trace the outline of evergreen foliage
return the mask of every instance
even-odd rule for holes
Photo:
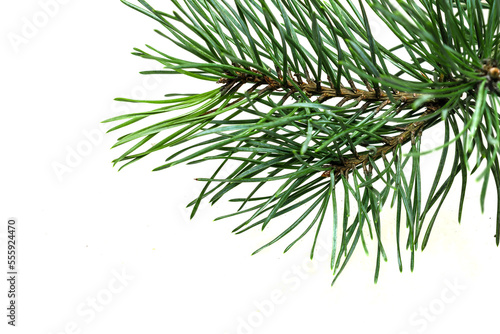
[[[495,183],[500,204],[499,122],[500,1],[459,0],[367,1],[275,0],[172,0],[178,11],[166,13],[155,9],[145,1],[139,0],[140,5],[122,2],[158,22],[163,29],[156,32],[175,45],[196,57],[196,61],[177,58],[151,46],[135,50],[134,55],[159,62],[164,69],[142,74],[178,74],[213,82],[215,89],[199,94],[168,94],[164,100],[140,101],[121,98],[117,100],[155,104],[154,110],[115,117],[105,122],[121,122],[109,131],[126,128],[149,117],[165,113],[164,120],[121,136],[114,146],[129,145],[129,149],[113,162],[123,167],[168,147],[179,147],[156,171],[186,162],[192,164],[210,160],[220,160],[220,167],[208,178],[198,178],[206,184],[199,196],[189,204],[193,216],[204,198],[214,204],[240,184],[249,183],[254,187],[246,198],[230,199],[241,204],[237,212],[216,219],[236,216],[245,217],[233,232],[240,233],[255,228],[265,229],[275,218],[296,210],[299,217],[255,253],[287,236],[292,230],[300,229],[304,232],[289,244],[285,251],[306,235],[312,235],[311,259],[322,225],[333,224],[331,267],[337,279],[360,242],[365,247],[365,233],[376,240],[377,248],[375,282],[378,278],[381,259],[387,260],[381,237],[381,228],[395,228],[398,265],[402,271],[401,248],[411,251],[411,270],[414,265],[414,252],[425,248],[441,207],[455,181],[461,182],[458,221],[464,209],[467,182],[471,178],[482,181],[481,204],[483,211],[488,184]],[[442,153],[429,194],[422,194],[422,165],[421,136],[424,131],[437,124],[444,127],[444,142],[436,147]],[[369,12],[378,16],[399,40],[399,44],[392,46],[374,38],[370,26]],[[380,218],[382,208],[388,205],[396,207],[396,221],[383,223]],[[228,176],[218,175],[230,160],[237,166]],[[274,193],[263,193],[263,185],[268,182],[275,184]],[[496,226],[496,244],[500,241],[500,218],[498,214]],[[327,223],[325,216],[330,209],[334,219]],[[451,162],[450,172],[443,167]],[[154,137],[156,144],[146,146]],[[343,187],[341,199],[336,193]]]

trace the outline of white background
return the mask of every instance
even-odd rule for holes
[[[500,255],[493,238],[496,207],[494,185],[490,186],[485,213],[481,215],[478,198],[480,186],[471,178],[462,225],[456,222],[459,181],[443,207],[426,251],[417,253],[415,271],[411,273],[406,252],[403,273],[399,273],[395,256],[394,213],[387,209],[383,222],[389,261],[382,264],[379,282],[373,285],[375,253],[367,257],[360,247],[344,273],[333,287],[325,248],[319,247],[315,261],[308,260],[311,235],[285,255],[281,252],[288,243],[281,243],[255,256],[249,255],[281,229],[251,232],[235,236],[229,232],[241,221],[237,219],[213,222],[213,218],[231,211],[224,200],[213,207],[204,204],[193,221],[184,207],[203,187],[193,179],[209,175],[212,165],[179,166],[160,172],[151,172],[168,154],[164,152],[118,172],[109,162],[121,152],[110,148],[119,134],[103,134],[102,120],[122,113],[144,110],[147,106],[121,104],[113,101],[116,96],[132,97],[140,93],[151,99],[161,99],[162,94],[213,89],[213,85],[179,77],[146,78],[137,72],[157,68],[155,64],[130,55],[132,48],[151,44],[175,56],[183,54],[153,33],[156,23],[116,1],[27,1],[7,2],[0,13],[2,31],[0,73],[2,120],[0,124],[2,159],[0,167],[0,231],[1,269],[6,267],[6,225],[8,217],[17,217],[19,224],[19,268],[18,327],[6,326],[7,286],[5,278],[0,281],[1,333],[214,333],[379,333],[494,333],[498,331]],[[437,144],[443,130],[432,129],[424,139],[429,144]],[[432,172],[436,165],[436,155],[425,156],[424,167]],[[169,1],[158,1],[160,10],[169,11],[174,8]],[[379,39],[384,37],[383,28],[374,24]]]

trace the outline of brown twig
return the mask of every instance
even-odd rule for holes
[[[256,70],[252,70],[256,75],[252,75],[245,72],[237,72],[236,78],[221,78],[218,82],[224,84],[220,91],[225,92],[236,84],[241,83],[266,84],[274,91],[281,90],[296,92],[296,85],[308,96],[318,96],[320,101],[323,102],[329,99],[339,97],[349,100],[353,100],[358,99],[364,101],[390,101],[389,95],[382,91],[376,91],[367,83],[368,90],[361,90],[356,88],[353,82],[350,81],[351,88],[340,87],[337,91],[337,88],[324,86],[317,82],[311,81],[307,73],[306,78],[307,82],[304,82],[299,74],[295,74],[295,80],[289,75],[286,85],[283,83],[263,74]],[[402,101],[407,103],[411,103],[418,99],[421,95],[412,93],[400,92],[395,91],[393,94],[394,101]]]
[[[324,177],[330,177],[331,172],[334,171],[336,177],[342,175],[348,175],[353,170],[361,166],[366,166],[370,161],[370,157],[374,160],[382,157],[383,158],[397,147],[410,141],[414,142],[416,133],[419,137],[420,136],[425,127],[429,124],[430,120],[424,120],[411,123],[405,127],[403,132],[401,134],[390,137],[385,137],[384,140],[386,144],[381,146],[377,147],[375,152],[362,154],[357,157],[348,158],[341,162],[330,164],[331,170],[326,171],[321,175]],[[426,111],[419,117],[422,118],[432,113],[441,108],[442,104],[438,103],[427,105]]]
[[[349,79],[350,88],[341,87],[336,89],[330,79],[330,87],[323,86],[318,82],[314,82],[310,79],[309,74],[305,73],[307,83],[302,80],[300,74],[295,74],[295,81],[289,72],[286,85],[279,71],[279,82],[253,69],[254,75],[237,71],[237,77],[230,79],[224,78],[218,81],[224,85],[221,89],[222,93],[229,90],[234,91],[234,86],[241,87],[240,83],[253,83],[252,91],[260,85],[267,85],[261,91],[270,92],[280,90],[287,91],[285,100],[296,92],[298,86],[308,97],[318,96],[317,101],[321,103],[333,98],[343,98],[336,106],[341,106],[348,101],[355,100],[359,103],[364,102],[361,108],[366,109],[374,102],[382,102],[376,110],[376,113],[392,102],[385,92],[373,89],[366,80],[365,84],[368,90],[361,90],[356,87],[353,81]],[[425,126],[429,124],[429,119],[411,123],[403,128],[399,128],[400,134],[390,137],[384,137],[384,145],[378,147],[370,153],[358,154],[354,148],[352,157],[339,156],[340,162],[326,165],[332,169],[323,172],[322,177],[329,177],[332,171],[337,178],[341,175],[347,176],[353,170],[362,166],[366,172],[371,170],[370,158],[374,160],[381,158],[386,159],[386,155],[391,152],[397,147],[410,141],[415,142],[415,134],[420,136]],[[403,92],[393,90],[393,99],[400,102],[397,113],[419,98],[419,94]],[[420,117],[426,116],[442,107],[446,101],[430,101],[425,104],[426,110]]]

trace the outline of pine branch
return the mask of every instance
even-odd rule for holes
[[[289,74],[288,79],[285,83],[281,74],[277,76],[279,80],[275,80],[256,70],[251,70],[254,74],[236,72],[236,78],[222,78],[217,82],[225,85],[220,90],[225,94],[235,87],[240,87],[244,84],[250,83],[254,86],[245,92],[245,95],[252,93],[259,86],[266,85],[259,91],[259,95],[268,92],[281,90],[286,92],[285,96],[289,97],[300,90],[309,97],[318,96],[316,102],[323,103],[332,98],[342,98],[336,107],[340,107],[353,99],[358,103],[364,102],[362,109],[366,109],[372,102],[383,102],[376,108],[376,113],[392,102],[384,92],[377,92],[367,85],[367,90],[358,90],[353,82],[350,89],[342,87],[338,90],[333,87],[322,86],[320,82],[315,83],[309,78],[306,82],[302,81],[299,74]],[[347,178],[352,170],[362,166],[366,173],[370,173],[366,169],[370,159],[376,160],[389,154],[399,146],[411,141],[415,146],[415,135],[421,136],[425,126],[431,123],[434,119],[411,123],[402,129],[402,133],[391,137],[383,138],[385,145],[377,147],[374,151],[361,155],[354,151],[355,157],[347,159],[325,166],[332,169],[336,177],[343,175]],[[422,97],[421,94],[400,92],[396,91],[391,95],[392,101],[401,102],[397,112]],[[439,104],[434,101],[429,101],[425,103],[426,110],[421,117],[426,116],[440,109],[449,101],[442,99]],[[327,170],[321,176],[329,178],[331,170]],[[485,72],[491,71],[489,67],[485,66]],[[243,97],[233,102],[240,102]],[[238,63],[232,65],[238,68]],[[290,79],[294,77],[298,79]]]
[[[196,94],[170,94],[166,100],[144,101],[121,98],[120,101],[162,105],[150,111],[117,116],[106,122],[123,121],[109,131],[127,128],[148,118],[169,113],[168,118],[120,137],[114,147],[135,143],[113,162],[124,167],[169,147],[181,147],[154,170],[162,170],[184,162],[191,164],[214,160],[222,161],[211,177],[196,179],[206,183],[200,195],[189,204],[194,217],[202,200],[208,199],[213,205],[241,184],[253,184],[254,188],[246,198],[234,198],[229,201],[241,203],[238,211],[216,219],[247,216],[233,232],[240,233],[258,227],[264,229],[276,218],[302,210],[297,219],[255,253],[288,237],[307,219],[311,221],[286,248],[285,252],[315,229],[311,252],[312,257],[327,211],[333,209],[333,232],[331,266],[337,280],[360,242],[368,253],[365,233],[375,240],[377,256],[374,280],[378,280],[381,259],[387,260],[382,240],[381,211],[392,193],[391,205],[396,207],[396,242],[398,266],[402,270],[400,237],[402,223],[408,229],[406,247],[411,253],[410,267],[413,271],[415,250],[426,246],[443,203],[457,178],[461,180],[458,221],[462,217],[467,181],[473,173],[483,184],[480,201],[482,211],[491,174],[496,185],[500,212],[500,165],[498,161],[500,146],[500,1],[421,0],[408,2],[383,0],[358,1],[282,0],[235,0],[233,4],[214,0],[172,0],[178,11],[171,14],[156,10],[145,1],[139,0],[141,7],[122,0],[127,5],[157,21],[166,31],[155,31],[173,44],[195,56],[199,61],[180,59],[149,46],[147,51],[135,48],[134,55],[163,64],[164,69],[142,72],[148,75],[184,75],[218,84],[212,91]],[[436,124],[445,128],[444,142],[433,150],[442,150],[428,197],[423,202],[421,167],[421,142],[423,133]],[[373,36],[368,10],[379,17],[400,44],[389,48]],[[229,161],[236,166],[226,176],[220,175]],[[265,194],[263,185],[269,182],[275,183],[275,190]],[[343,208],[339,208],[338,187],[344,189]],[[496,244],[500,244],[500,213],[496,227]],[[153,138],[163,136],[147,150],[143,146]],[[353,202],[358,209],[355,216],[350,216]],[[445,167],[447,160],[452,162],[448,177]]]

